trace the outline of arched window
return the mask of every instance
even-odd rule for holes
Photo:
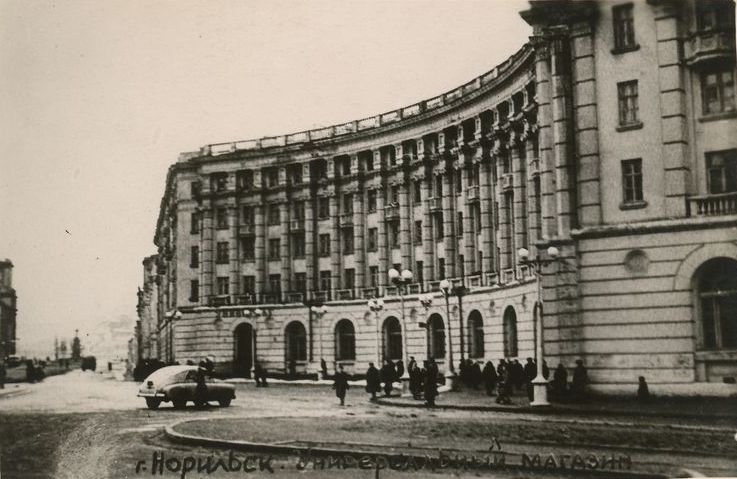
[[[443,359],[445,356],[445,331],[443,318],[437,313],[430,316],[427,326],[427,344],[428,358]]]
[[[356,356],[355,353],[355,330],[352,322],[347,319],[342,319],[337,324],[335,328],[335,344],[336,352],[335,356],[336,360],[354,360]]]
[[[471,358],[483,358],[485,353],[484,340],[484,335],[483,320],[481,314],[478,310],[474,310],[469,315],[467,328],[469,341],[469,353]]]
[[[383,328],[383,350],[385,359],[397,360],[402,359],[402,335],[401,326],[398,319],[395,317],[389,317],[384,321]]]
[[[517,325],[516,313],[513,307],[509,306],[505,310],[503,318],[504,351],[505,357],[514,357],[518,356]]]
[[[701,324],[701,347],[708,350],[731,349],[737,349],[737,261],[726,258],[715,258],[704,263],[697,272],[697,291],[699,304]]]
[[[285,332],[286,340],[286,357],[287,361],[307,361],[306,335],[305,326],[300,321],[293,321],[287,325]]]

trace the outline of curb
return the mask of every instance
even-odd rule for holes
[[[424,462],[428,457],[437,458],[434,454],[423,454],[387,453],[357,449],[321,447],[309,447],[294,445],[260,443],[247,441],[218,439],[181,433],[175,430],[176,426],[186,423],[202,421],[208,421],[209,417],[199,419],[183,419],[170,424],[164,427],[165,436],[171,441],[178,444],[202,447],[212,447],[253,452],[269,453],[277,455],[300,455],[305,452],[311,456],[351,456],[357,459],[367,457],[372,459],[403,456],[405,458]],[[631,470],[579,469],[537,469],[523,466],[520,461],[521,455],[504,453],[505,460],[503,465],[494,468],[468,467],[466,469],[493,470],[508,470],[547,473],[558,471],[584,477],[598,477],[630,479],[664,479],[669,476],[662,474],[639,472]],[[456,454],[474,454],[448,450],[448,456],[452,457]],[[516,458],[516,462],[507,462],[511,458]],[[438,450],[438,455],[444,451]]]
[[[29,392],[27,386],[22,388],[17,388],[0,390],[0,400],[26,394],[30,393]]]
[[[584,416],[636,417],[651,417],[673,419],[737,419],[736,415],[716,415],[684,414],[649,411],[597,410],[550,406],[541,408],[536,408],[528,406],[515,406],[511,407],[441,404],[437,404],[432,408],[428,408],[422,405],[377,398],[376,404],[387,406],[410,408],[470,411],[491,412],[504,412],[514,414],[556,415],[565,414]]]

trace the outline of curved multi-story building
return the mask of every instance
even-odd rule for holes
[[[551,367],[584,359],[594,389],[631,391],[642,375],[654,390],[681,392],[718,392],[734,391],[737,365],[737,150],[735,103],[734,2],[534,2],[521,16],[535,28],[532,40],[501,65],[453,90],[397,110],[339,125],[275,137],[208,145],[196,152],[184,153],[169,170],[155,235],[158,248],[154,316],[160,359],[179,362],[212,355],[221,370],[248,375],[257,358],[269,371],[317,372],[323,358],[331,371],[338,362],[351,371],[363,373],[371,360],[435,357],[446,372],[463,357],[479,360],[535,356],[535,313],[539,295],[544,300],[543,339],[545,358]],[[391,269],[411,271],[402,284],[390,280]],[[520,262],[520,247],[541,261]],[[559,252],[554,259],[546,253],[551,245]]]

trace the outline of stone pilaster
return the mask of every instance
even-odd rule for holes
[[[411,235],[412,231],[410,226],[411,220],[411,215],[409,197],[410,182],[403,178],[399,184],[399,206],[400,224],[399,228],[400,234],[400,248],[402,267],[404,269],[413,269],[411,249],[412,240]]]
[[[557,235],[564,238],[569,236],[571,227],[575,227],[576,219],[572,206],[575,195],[575,189],[571,180],[570,173],[572,167],[571,146],[570,110],[571,100],[568,93],[568,85],[570,81],[568,70],[570,65],[569,39],[567,35],[561,34],[553,37],[551,41],[552,50],[551,55],[551,61],[553,68],[551,79],[551,98],[553,129],[553,148],[555,160],[555,185],[557,212]]]
[[[476,270],[476,260],[477,252],[474,227],[474,220],[470,203],[467,196],[470,188],[470,181],[471,167],[464,164],[461,170],[462,180],[464,187],[464,199],[462,208],[463,212],[463,230],[464,252],[464,276],[472,275]],[[464,154],[460,153],[462,159]]]
[[[228,211],[229,239],[229,288],[230,296],[233,297],[240,294],[240,265],[239,252],[238,229],[238,208],[235,206],[229,206]]]
[[[255,239],[254,249],[255,269],[255,291],[256,295],[260,295],[264,293],[266,280],[266,264],[265,243],[266,239],[265,220],[265,205],[262,203],[254,206],[254,217]]]
[[[512,225],[510,220],[511,214],[511,201],[512,192],[506,190],[503,186],[503,181],[505,176],[502,155],[508,154],[499,148],[495,148],[495,160],[498,182],[496,186],[496,199],[498,206],[497,240],[497,244],[499,248],[499,266],[500,270],[509,269],[512,265],[510,256],[512,229]]]
[[[210,200],[204,200],[202,212],[202,231],[201,262],[201,277],[200,281],[201,297],[201,304],[207,305],[213,292],[212,290],[213,280],[213,239],[214,233],[213,226],[213,208]]]
[[[484,156],[482,147],[478,147],[476,154],[478,155],[480,163],[480,182],[479,186],[481,227],[482,241],[483,263],[481,266],[484,273],[490,273],[496,271],[495,256],[495,243],[493,240],[494,233],[493,224],[493,213],[494,193],[492,189],[491,166],[490,160]]]
[[[551,79],[549,45],[543,37],[535,37],[534,42],[535,50],[536,92],[538,107],[537,111],[540,166],[541,199],[542,219],[542,235],[545,240],[556,236],[557,229],[556,214],[553,139],[551,100]]]
[[[513,266],[516,261],[516,250],[522,247],[528,248],[527,222],[526,209],[527,204],[526,185],[527,180],[525,160],[520,153],[520,148],[524,148],[524,143],[518,141],[519,137],[515,134],[515,138],[510,143],[509,150],[513,181],[513,196],[514,202],[512,206],[514,212],[513,217],[515,222],[513,226],[514,235],[511,248],[512,262]]]
[[[457,251],[456,232],[454,227],[455,223],[455,210],[454,206],[455,200],[454,187],[452,173],[452,168],[446,168],[443,177],[443,195],[442,199],[444,236],[443,240],[444,244],[445,272],[446,277],[451,278],[456,277],[456,270],[455,266]]]
[[[316,290],[317,281],[316,276],[317,253],[315,250],[315,244],[316,230],[314,210],[314,197],[310,196],[305,202],[305,262],[306,284],[306,290],[308,294]]]
[[[435,261],[435,237],[433,231],[433,220],[430,205],[432,174],[431,170],[426,167],[425,176],[421,180],[421,194],[423,218],[422,232],[423,236],[423,275],[424,281],[429,282],[435,279],[434,269]]]
[[[536,194],[536,184],[539,179],[538,172],[534,172],[530,169],[535,165],[539,165],[538,154],[535,148],[535,142],[532,133],[527,133],[524,138],[524,145],[526,152],[525,157],[525,161],[527,165],[527,188],[526,192],[527,206],[526,212],[527,216],[528,246],[527,246],[533,255],[537,252],[536,241],[541,238],[540,210],[538,211],[540,204],[539,199]]]
[[[379,218],[378,225],[378,272],[379,278],[378,282],[379,286],[387,285],[387,276],[389,260],[389,252],[387,242],[387,233],[385,207],[385,198],[384,196],[386,192],[383,187],[377,188],[377,210]]]
[[[339,197],[337,192],[333,192],[329,200],[330,215],[331,233],[330,237],[331,279],[332,297],[335,297],[335,291],[341,288],[341,261],[342,251],[341,252],[340,224]]]
[[[281,258],[280,279],[280,287],[283,298],[286,292],[290,291],[291,268],[290,233],[290,211],[292,206],[292,202],[285,202],[280,209],[280,254]]]
[[[355,280],[355,286],[357,293],[356,297],[360,297],[360,292],[366,285],[365,277],[366,263],[366,255],[364,242],[365,234],[365,228],[364,221],[365,217],[364,206],[364,198],[365,192],[361,186],[353,195],[353,216],[354,248]]]

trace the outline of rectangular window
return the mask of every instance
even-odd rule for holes
[[[329,208],[329,197],[318,197],[318,219],[326,219],[330,217]]]
[[[395,249],[400,247],[399,221],[392,221],[388,223],[390,239],[390,247]]]
[[[415,282],[418,283],[422,284],[424,282],[423,269],[423,261],[416,261],[415,272],[416,270],[415,278]]]
[[[200,181],[194,181],[190,183],[190,189],[191,197],[195,199],[199,197],[201,193],[202,185]]]
[[[442,213],[434,215],[434,224],[435,240],[443,240],[444,236],[443,214]]]
[[[374,171],[373,155],[366,155],[364,162],[365,162],[365,170],[368,171]]]
[[[456,227],[457,235],[460,239],[464,232],[463,227],[463,213],[458,211],[457,216],[457,223]]]
[[[346,214],[352,214],[353,212],[353,194],[346,194],[344,195],[343,196],[343,213]]]
[[[701,83],[703,103],[703,115],[735,111],[735,100],[734,73],[732,68],[715,72],[709,72],[701,74]]]
[[[445,279],[445,259],[443,258],[439,258],[438,261],[438,279],[440,280]]]
[[[354,254],[354,232],[353,228],[346,228],[342,230],[343,238],[343,255]]]
[[[625,204],[639,203],[643,201],[642,178],[642,159],[623,160],[622,163],[623,202]]]
[[[370,266],[369,269],[369,277],[370,286],[374,288],[375,288],[379,286],[379,271],[378,266]]]
[[[419,220],[414,222],[414,242],[417,243],[421,243],[422,241],[422,222],[423,221]]]
[[[330,234],[319,234],[319,256],[324,257],[330,256]]]
[[[190,267],[193,268],[198,268],[199,266],[199,246],[192,246],[191,249],[191,256]]]
[[[367,195],[367,208],[369,213],[373,213],[376,212],[377,206],[377,194],[376,190],[368,190]]]
[[[280,225],[280,204],[269,204],[268,207],[268,225]]]
[[[228,177],[227,173],[217,173],[211,175],[211,188],[213,192],[221,192],[226,191],[227,187],[227,181]]]
[[[254,219],[255,215],[254,211],[254,207],[250,205],[244,205],[242,208],[242,221],[244,225],[250,225],[254,224]]]
[[[253,260],[255,256],[255,239],[252,237],[246,237],[242,239],[241,247],[244,260]]]
[[[413,201],[415,205],[416,205],[420,204],[421,200],[422,182],[420,181],[415,181],[413,184]]]
[[[377,251],[378,239],[378,232],[377,228],[368,228],[367,245],[367,251],[372,252]]]
[[[238,191],[247,191],[253,188],[253,171],[249,170],[243,170],[236,173],[236,183]]]
[[[323,291],[330,291],[331,289],[331,271],[321,271],[320,274],[320,290]]]
[[[228,229],[228,224],[227,209],[225,208],[218,208],[216,211],[216,225],[217,229]]]
[[[613,7],[613,24],[615,52],[631,50],[636,48],[634,27],[633,8],[633,4],[626,4]]]
[[[270,274],[269,277],[269,287],[271,293],[280,294],[281,292],[281,274]]]
[[[216,262],[219,264],[227,264],[229,260],[229,244],[226,240],[225,242],[218,242],[216,246]]]
[[[303,173],[302,166],[303,165],[299,164],[292,167],[291,172],[291,180],[292,184],[302,184],[303,182]]]
[[[304,258],[305,254],[305,237],[304,233],[303,233],[293,235],[292,239],[293,247],[293,258]]]
[[[342,172],[342,176],[350,176],[351,172],[351,158],[349,157],[345,157],[341,162]]]
[[[295,201],[293,204],[293,219],[302,220],[304,219],[305,215],[305,205],[304,201]]]
[[[707,186],[709,194],[716,194],[733,192],[737,192],[737,150],[729,150],[725,151],[713,152],[706,153],[707,182]]]
[[[216,278],[216,282],[217,294],[220,295],[228,295],[229,293],[229,278],[227,277],[218,277]]]
[[[400,190],[398,185],[392,185],[390,189],[390,195],[389,202],[392,203],[398,203],[399,201]]]
[[[199,234],[200,230],[200,217],[199,213],[195,212],[194,211],[191,215],[190,233],[193,234]]]
[[[197,280],[191,280],[190,283],[190,290],[189,301],[192,302],[198,302],[199,300],[199,281]]]
[[[280,260],[280,238],[270,238],[269,241],[269,260]]]
[[[455,193],[456,195],[460,195],[462,191],[463,186],[462,181],[462,176],[460,171],[456,171],[454,174],[455,184]]]
[[[302,272],[297,272],[299,273],[295,273],[295,289],[297,292],[306,293],[307,287],[306,273]]]
[[[252,295],[255,294],[255,276],[243,276],[243,293]]]
[[[635,125],[639,123],[638,112],[638,83],[636,79],[632,81],[622,82],[617,84],[618,90],[619,120],[620,127],[621,126]]]
[[[344,272],[344,288],[347,289],[354,289],[355,285],[355,269],[349,268],[351,269],[345,269]]]
[[[266,181],[266,187],[274,187],[278,186],[279,182],[279,172],[277,168],[269,168],[264,170],[264,174]]]

